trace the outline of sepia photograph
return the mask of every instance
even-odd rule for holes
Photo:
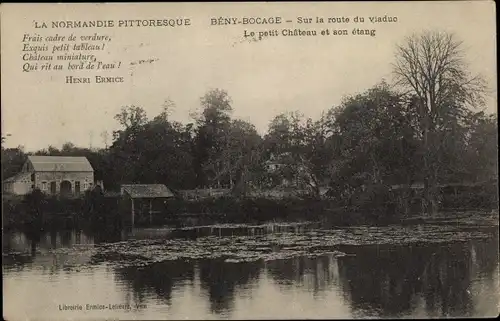
[[[496,318],[500,311],[497,79],[495,2],[479,1],[160,3],[1,3],[0,16],[3,319],[11,321],[38,320],[138,320],[301,319]]]

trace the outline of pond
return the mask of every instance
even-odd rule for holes
[[[246,319],[269,318],[389,318],[410,317],[423,318],[467,316],[481,317],[498,315],[499,291],[498,236],[497,227],[425,225],[373,227],[363,226],[344,228],[328,226],[316,223],[257,225],[217,225],[182,228],[156,228],[117,232],[63,231],[50,231],[34,237],[16,231],[3,234],[3,290],[4,318],[11,319],[63,320],[129,319]]]

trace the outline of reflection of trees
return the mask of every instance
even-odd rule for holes
[[[495,271],[498,265],[499,259],[498,245],[499,243],[498,233],[499,232],[495,233],[493,238],[485,240],[480,240],[471,243],[471,257],[472,263],[478,273],[488,275],[492,275]]]
[[[291,285],[295,283],[301,283],[303,274],[305,270],[304,263],[304,259],[300,257],[296,257],[286,260],[281,260],[271,261],[267,263],[267,270],[272,277],[281,285]]]
[[[473,301],[471,287],[472,269],[488,270],[490,279],[498,261],[495,261],[496,253],[495,245],[482,242],[474,242],[475,258],[471,258],[472,248],[468,243],[458,243],[442,245],[408,246],[401,246],[383,249],[376,246],[357,248],[356,257],[347,257],[339,260],[339,273],[344,290],[348,291],[353,308],[357,310],[362,310],[366,313],[381,311],[382,316],[395,317],[411,313],[419,297],[423,299],[427,313],[431,316],[467,316],[473,312]]]
[[[231,310],[234,300],[236,286],[244,286],[259,277],[261,268],[261,263],[257,262],[231,263],[226,263],[220,260],[203,260],[199,262],[200,279],[202,289],[208,292],[211,305],[212,312],[220,313]]]
[[[304,286],[315,295],[327,290],[336,280],[335,273],[336,275],[337,264],[335,259],[330,255],[326,255],[314,258],[298,257],[286,260],[280,260],[272,261],[267,263],[267,270],[274,280],[281,285],[299,285]]]
[[[419,251],[414,251],[412,247],[401,247],[399,252],[389,252],[376,246],[359,248],[355,257],[342,258],[339,262],[339,273],[342,283],[349,293],[354,308],[364,310],[365,308],[376,310],[380,309],[389,315],[393,316],[410,309],[411,297],[415,292],[420,291],[420,283],[417,278],[422,274],[424,267],[420,264],[412,265],[417,262],[427,262],[424,258],[427,255]]]
[[[75,233],[75,231],[68,230],[64,230],[60,232],[61,245],[64,247],[67,247],[73,245],[73,242],[74,244],[76,238]]]
[[[60,231],[54,230],[46,231],[31,231],[27,230],[23,232],[6,232],[3,236],[4,243],[3,248],[4,251],[12,251],[27,252],[32,251],[34,247],[43,252],[54,249],[61,248],[70,248],[77,244],[94,244],[93,237],[79,231],[71,230],[64,230]]]
[[[171,296],[173,288],[177,282],[188,280],[194,281],[194,266],[192,262],[174,261],[167,261],[153,264],[144,267],[132,266],[117,268],[115,274],[117,279],[131,287],[135,295],[138,302],[144,302],[145,296],[151,293],[155,294],[169,305],[171,304]]]
[[[15,252],[19,252],[26,253],[31,252],[33,256],[36,249],[36,245],[40,240],[40,233],[28,233],[14,232],[10,231],[2,234],[2,249],[3,253]]]
[[[57,243],[57,239],[58,239],[56,231],[50,231],[49,236],[50,234],[50,245],[52,249],[58,248]]]

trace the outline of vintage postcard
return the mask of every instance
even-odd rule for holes
[[[404,1],[396,2],[321,2],[4,4],[0,6],[3,318],[7,320],[318,319],[496,317],[499,313],[497,84],[495,6],[493,1]]]

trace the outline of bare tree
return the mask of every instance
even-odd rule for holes
[[[433,31],[426,31],[420,34],[414,34],[406,38],[404,42],[396,47],[396,60],[393,66],[393,71],[396,84],[407,90],[414,98],[415,106],[418,110],[424,147],[424,170],[425,174],[424,183],[424,209],[427,214],[435,214],[437,210],[437,192],[438,152],[440,144],[439,130],[448,120],[458,121],[465,113],[468,108],[483,106],[486,89],[486,83],[480,75],[471,75],[464,57],[463,43],[450,33]]]

